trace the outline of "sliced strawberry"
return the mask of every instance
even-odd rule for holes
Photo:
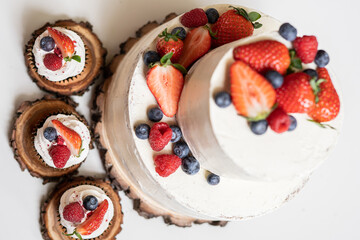
[[[182,53],[183,47],[183,41],[176,36],[171,34],[167,32],[166,28],[159,36],[159,38],[156,45],[157,51],[161,57],[171,52],[173,52],[173,56],[171,57],[171,61],[175,63],[178,62],[179,59]]]
[[[54,40],[56,44],[60,49],[64,58],[67,57],[71,57],[74,52],[74,49],[75,47],[73,42],[68,36],[61,32],[53,28],[49,27],[47,29],[50,35]]]
[[[64,125],[59,121],[55,119],[51,121],[57,131],[62,137],[65,141],[66,145],[70,150],[73,155],[77,156],[79,155],[81,150],[82,142],[80,135],[75,131],[69,128]]]
[[[208,52],[211,46],[211,37],[209,31],[209,30],[204,27],[199,27],[190,31],[185,39],[184,44],[183,52],[180,58],[179,63],[180,64],[186,68],[187,68],[194,62]]]
[[[276,98],[276,94],[274,89],[268,81],[261,75],[248,66],[247,64],[241,61],[236,61],[231,65],[230,70],[231,92],[232,101],[238,113],[243,116],[256,120],[263,119],[268,115],[275,102]]]
[[[155,151],[161,151],[170,141],[172,137],[172,130],[167,123],[161,122],[154,124],[150,131],[149,137],[149,141],[151,148]]]

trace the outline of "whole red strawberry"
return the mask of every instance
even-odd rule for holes
[[[176,61],[177,63],[182,53],[183,47],[183,41],[176,36],[171,34],[167,32],[167,28],[158,36],[159,38],[156,45],[156,47],[157,51],[161,57],[171,52],[173,53],[173,56],[171,57],[171,61],[175,63]]]
[[[318,95],[318,101],[316,104],[314,109],[310,112],[308,114],[312,119],[318,122],[325,122],[330,121],[337,117],[340,110],[340,102],[339,97],[333,85],[329,74],[326,68],[318,68],[317,71],[319,80],[324,79],[326,80],[324,82],[320,83],[319,88],[320,86],[320,91]]]
[[[157,155],[154,160],[155,166],[155,170],[159,175],[163,177],[167,177],[173,173],[178,169],[181,164],[181,160],[178,156],[174,155],[162,154],[164,155]]]
[[[65,206],[62,213],[65,220],[69,221],[73,223],[77,223],[81,222],[85,215],[83,207],[77,202],[73,202]]]
[[[50,54],[46,54],[43,60],[43,62],[46,68],[52,71],[54,71],[59,70],[62,66],[62,58],[61,58],[57,55],[53,53],[48,53]]]
[[[63,145],[54,145],[49,149],[49,153],[52,159],[55,166],[55,167],[59,168],[63,168],[66,164],[68,160],[70,157],[71,153],[67,146]]]
[[[168,124],[163,122],[158,122],[160,123],[155,123],[151,129],[150,128],[149,140],[151,148],[155,151],[161,151],[170,141],[172,137],[172,131]]]
[[[235,60],[240,60],[246,63],[255,70],[261,73],[265,73],[269,70],[275,70],[281,74],[285,73],[290,64],[290,57],[289,52],[286,46],[278,41],[270,40],[265,40],[257,42],[239,46],[233,49],[233,55]]]
[[[204,10],[199,8],[196,8],[192,10],[188,12],[187,12],[180,17],[180,21],[185,27],[192,28],[202,26],[204,26],[208,21],[206,14]]]
[[[284,133],[282,132],[288,131],[291,122],[290,121],[289,115],[282,109],[278,107],[267,117],[267,121],[269,125],[272,130],[278,133]]]
[[[306,35],[302,37],[297,37],[293,42],[293,46],[297,54],[297,55],[303,63],[309,63],[313,62],[317,53],[318,45],[318,44],[317,40],[315,36],[306,36]]]
[[[293,73],[285,77],[283,85],[279,88],[275,90],[278,104],[278,106],[282,108],[285,112],[290,113],[307,113],[313,110],[315,106],[315,96],[312,89],[310,85],[310,77],[308,74],[301,72],[296,72],[298,73]]]

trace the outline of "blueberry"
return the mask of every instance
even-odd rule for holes
[[[54,141],[57,137],[57,132],[55,128],[52,127],[48,127],[44,130],[43,134],[46,140],[47,139],[49,141]]]
[[[207,12],[205,12],[209,23],[211,24],[215,23],[218,19],[219,18],[219,14],[217,10],[213,8],[210,8],[205,11]]]
[[[194,157],[189,156],[182,159],[182,170],[186,173],[190,175],[193,175],[199,172],[200,168],[200,164],[199,163]]]
[[[207,182],[211,185],[215,185],[219,184],[220,180],[220,177],[217,175],[213,173],[210,173],[207,177]]]
[[[150,121],[157,122],[161,121],[161,120],[163,117],[163,113],[160,108],[156,107],[152,108],[148,111],[147,116],[148,114],[148,118]]]
[[[231,97],[229,93],[225,92],[220,92],[215,95],[215,101],[216,105],[222,108],[228,107],[231,103]]]
[[[98,206],[98,202],[97,198],[91,195],[89,195],[85,197],[83,201],[83,205],[85,209],[91,211],[95,210]]]
[[[282,86],[284,79],[282,75],[278,72],[274,70],[270,70],[265,74],[265,78],[270,82],[274,89],[276,89]]]
[[[188,146],[185,142],[178,142],[174,144],[173,151],[175,155],[176,155],[180,158],[184,158],[185,157],[189,154],[190,150]]]
[[[182,135],[181,129],[177,126],[176,125],[173,125],[169,127],[172,129],[172,135],[171,142],[177,142],[181,139]]]
[[[150,126],[146,124],[142,124],[138,125],[135,129],[135,132],[136,136],[140,139],[148,139],[150,131]]]
[[[40,41],[40,48],[43,50],[48,52],[54,49],[55,45],[55,42],[53,38],[49,36],[45,36],[47,37],[43,37]]]
[[[307,69],[303,71],[303,72],[307,74],[312,78],[314,78],[315,77],[317,81],[318,77],[318,75],[316,71],[317,70],[311,69]]]
[[[290,121],[290,125],[288,131],[293,131],[297,126],[297,122],[296,118],[290,115],[289,114]]]
[[[258,121],[250,122],[250,127],[252,132],[257,135],[261,135],[265,133],[268,127],[268,124],[266,120],[262,120]]]
[[[327,52],[323,50],[318,50],[318,51],[315,58],[315,64],[319,67],[324,67],[329,63],[330,59],[330,58]]]
[[[153,63],[155,63],[159,61],[160,61],[160,55],[155,51],[149,51],[145,53],[143,59],[146,66],[148,66]]]
[[[183,40],[184,39],[185,39],[187,34],[185,29],[182,27],[178,27],[174,28],[171,32],[172,35],[176,35],[178,38]]]
[[[289,23],[285,23],[280,26],[279,33],[283,38],[289,41],[294,41],[297,35],[297,29],[290,24]]]

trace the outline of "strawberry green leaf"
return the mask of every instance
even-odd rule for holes
[[[316,77],[315,77],[310,80],[310,85],[312,89],[315,96],[315,103],[318,103],[319,101],[319,99],[318,94],[319,94],[321,90],[320,85],[321,83],[327,81],[324,79],[320,79],[316,80]]]
[[[69,62],[71,61],[71,58],[68,56],[64,58],[64,61]]]
[[[290,60],[291,58],[289,68],[287,70],[287,74],[293,73],[298,71],[302,69],[302,63],[300,59],[296,56],[296,54],[295,50],[291,49],[289,50]]]
[[[262,17],[261,16],[259,13],[255,12],[250,12],[248,15],[251,22],[254,22]]]
[[[210,36],[214,39],[218,39],[216,36],[217,32],[214,33],[208,25],[205,25],[204,28],[209,31]]]
[[[178,32],[180,32],[180,30],[174,35],[170,33],[167,32],[167,28],[165,28],[165,30],[160,34],[157,36],[161,38],[164,37],[164,40],[167,42],[171,39],[175,40],[173,41],[178,41],[178,37],[177,36]]]
[[[161,65],[165,65],[169,64],[169,60],[171,62],[170,60],[173,55],[173,52],[168,52],[170,53],[165,54],[160,60]]]
[[[81,62],[81,57],[79,55],[75,55],[71,57],[71,59],[77,61],[77,62]]]
[[[328,124],[324,124],[316,121],[312,119],[306,119],[310,122],[313,122],[314,123],[320,127],[325,129],[328,128],[334,130],[335,130],[337,129],[332,126]]]
[[[83,240],[82,236],[75,230],[74,231],[74,232],[70,234],[67,234],[63,233],[63,235],[68,236],[76,235],[79,240]]]
[[[187,73],[186,67],[185,69],[181,64],[179,64],[175,63],[177,64],[172,64],[172,66],[173,66],[177,69],[184,75],[188,74]]]

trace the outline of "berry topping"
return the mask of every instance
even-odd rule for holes
[[[281,74],[285,74],[290,64],[290,57],[289,52],[286,46],[278,41],[270,40],[264,40],[236,47],[233,52],[234,60],[240,60],[248,64],[252,68],[257,71],[261,73],[265,73],[269,70],[275,70]]]
[[[54,119],[53,121],[52,119],[52,123],[57,131],[62,137],[64,139],[67,146],[70,150],[73,155],[78,156],[80,155],[81,151],[82,141],[80,135],[75,131],[69,128],[64,125],[59,121]]]
[[[60,58],[62,58],[62,54],[60,49],[57,47],[54,49],[54,54],[55,54]]]
[[[200,168],[200,164],[199,163],[194,157],[189,156],[182,159],[182,164],[181,166],[183,171],[189,175],[193,175],[199,172]]]
[[[54,71],[59,70],[62,66],[62,58],[58,57],[57,55],[53,53],[48,53],[50,54],[46,54],[43,60],[43,62],[46,68],[52,71]]]
[[[54,145],[49,149],[49,153],[51,157],[56,168],[63,168],[66,164],[68,160],[70,157],[71,153],[67,146],[63,145]]]
[[[155,123],[151,129],[150,132],[149,136],[149,140],[151,148],[155,151],[161,151],[170,141],[172,137],[172,131],[168,124],[163,122],[159,122],[161,123]]]
[[[323,50],[319,50],[316,55],[315,58],[315,64],[319,67],[321,68],[326,66],[329,63],[330,59],[330,58],[327,52]]]
[[[47,29],[50,35],[54,40],[56,44],[60,49],[63,57],[71,57],[74,52],[74,49],[75,47],[73,42],[68,36],[61,32],[53,28],[49,27]]]
[[[294,27],[289,23],[285,23],[281,25],[279,29],[279,34],[285,39],[289,41],[294,41],[296,39],[297,35],[297,29]]]
[[[56,142],[59,146],[60,145],[64,145],[65,140],[59,135],[58,137],[57,135]]]
[[[157,155],[154,160],[155,166],[155,171],[162,177],[167,177],[173,173],[178,169],[181,164],[181,159],[174,155],[165,154],[161,155]]]
[[[290,123],[290,125],[288,131],[292,131],[296,129],[297,125],[297,121],[296,118],[291,115],[289,115]]]
[[[55,128],[52,127],[48,127],[44,130],[43,134],[46,140],[47,139],[49,141],[54,141],[57,137],[57,132]]]
[[[175,35],[173,35],[167,32],[166,28],[162,33],[163,34],[158,35],[159,38],[157,42],[156,47],[157,51],[161,57],[171,52],[173,53],[171,60],[173,62],[178,62],[183,50],[183,41]]]
[[[314,108],[315,102],[315,96],[312,89],[310,85],[310,76],[302,72],[298,72],[286,76],[284,80],[284,84],[280,88],[276,89],[276,91],[278,106],[282,108],[285,112],[290,113],[305,113],[309,112]]]
[[[206,24],[208,20],[206,15],[203,9],[197,8],[194,9],[184,14],[180,17],[180,21],[182,25],[189,28],[193,28],[205,25]]]
[[[247,117],[251,120],[255,121],[257,120],[264,119],[268,115],[272,108],[275,103],[276,98],[276,94],[274,89],[268,81],[261,75],[255,71],[245,63],[241,61],[237,61],[230,66],[230,71],[231,94],[233,105],[234,103],[235,108],[240,115]]]
[[[48,52],[54,49],[55,45],[55,42],[53,38],[49,36],[47,36],[43,37],[40,41],[40,48],[43,50]]]
[[[272,130],[278,133],[282,133],[286,131],[288,131],[290,124],[290,119],[287,113],[282,109],[278,107],[267,117],[267,121],[269,125]]]
[[[188,34],[184,42],[184,46],[183,53],[180,58],[179,63],[180,64],[186,68],[188,68],[191,64],[204,55],[210,50],[211,44],[211,37],[208,29],[204,27],[197,27],[199,28],[192,29]]]
[[[140,139],[148,139],[149,137],[150,130],[150,126],[147,124],[138,124],[140,125],[136,126],[135,131],[136,136]]]
[[[175,28],[171,31],[172,36],[173,35],[174,35],[180,39],[183,40],[185,39],[187,34],[185,29],[182,27],[177,27]]]
[[[83,200],[83,205],[85,209],[91,211],[95,210],[98,206],[98,200],[95,196],[91,195],[86,196]]]
[[[274,70],[270,70],[265,73],[265,78],[270,82],[274,89],[276,89],[282,86],[284,79],[282,75],[278,72]]]
[[[149,66],[151,64],[155,64],[155,63],[160,61],[160,57],[158,53],[155,51],[147,51],[144,55],[143,59],[146,66]]]
[[[175,125],[174,125],[170,126],[170,127],[172,131],[172,135],[171,142],[176,143],[174,142],[178,142],[181,139],[182,135],[181,129],[177,126]]]
[[[316,81],[318,79],[318,75],[316,71],[317,70],[312,69],[307,69],[303,71],[304,73],[308,74],[311,78],[315,78]]]
[[[189,154],[190,150],[188,146],[185,142],[178,142],[174,144],[173,151],[175,155],[181,158],[183,158],[187,156]]]
[[[78,202],[74,202],[65,206],[62,213],[65,220],[66,220],[73,223],[77,223],[81,222],[85,215],[84,212],[83,208]]]
[[[219,16],[219,15],[218,11],[214,8],[210,8],[205,11],[207,12],[205,12],[209,23],[212,24],[213,24],[218,20]]]
[[[293,46],[296,52],[298,57],[300,58],[303,63],[310,63],[314,61],[317,52],[318,44],[317,40],[315,36],[305,36],[301,37],[297,37],[293,42]]]
[[[257,135],[261,135],[265,133],[267,131],[268,125],[267,121],[265,120],[259,120],[261,121],[256,121],[250,122],[250,128],[253,133]]]
[[[215,185],[219,184],[220,180],[220,177],[217,175],[213,173],[210,173],[207,177],[207,182],[211,185]]]
[[[157,122],[161,121],[161,120],[163,117],[163,113],[160,108],[156,107],[153,107],[155,108],[151,108],[148,112],[147,115],[149,120],[153,122]]]
[[[229,106],[231,103],[231,97],[229,93],[227,92],[220,92],[215,95],[215,101],[216,105],[220,107],[220,108],[224,108]]]

